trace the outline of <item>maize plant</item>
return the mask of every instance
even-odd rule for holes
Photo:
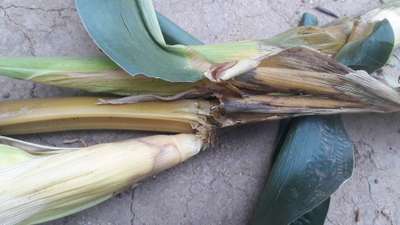
[[[215,129],[248,123],[312,115],[375,112],[383,113],[400,111],[400,95],[394,83],[384,75],[372,75],[373,72],[385,65],[400,41],[400,1],[390,1],[381,7],[356,18],[345,18],[324,26],[301,26],[267,39],[208,45],[204,45],[155,11],[151,1],[143,0],[92,1],[76,0],[76,5],[84,26],[97,44],[109,58],[26,58],[0,57],[0,75],[46,84],[79,89],[91,92],[118,95],[122,97],[93,97],[38,99],[0,102],[0,134],[7,135],[74,130],[101,129],[143,130],[186,134],[166,136],[156,136],[123,142],[76,149],[53,149],[3,137],[0,146],[0,179],[5,185],[0,186],[0,219],[4,225],[39,223],[66,216],[97,204],[144,178],[171,167],[195,155],[213,141]],[[315,184],[323,181],[312,182],[325,193],[317,198],[306,188],[300,202],[308,206],[303,209],[289,209],[285,204],[266,209],[261,203],[254,220],[255,225],[270,222],[279,225],[290,224],[322,203],[321,214],[326,213],[327,198],[351,174],[352,162],[351,144],[339,124],[321,120],[307,123],[315,133],[312,139],[307,139],[307,130],[296,124],[288,135],[289,139],[282,144],[283,151],[277,159],[270,182],[266,186],[266,190],[274,190],[260,197],[265,202],[275,200],[274,195],[287,168],[303,169],[318,150],[326,150],[329,145],[338,151],[330,155],[335,163],[321,188]],[[301,144],[311,147],[297,160],[287,161],[300,152],[296,147]],[[275,212],[287,210],[287,214],[279,215]],[[286,194],[280,202],[292,198]],[[328,138],[334,136],[340,143]],[[334,173],[340,169],[346,173]],[[13,189],[16,185],[23,188]]]

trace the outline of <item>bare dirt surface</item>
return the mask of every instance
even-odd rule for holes
[[[49,223],[47,225],[239,225],[246,224],[250,217],[257,197],[268,171],[278,124],[273,122],[225,130],[221,133],[215,146],[187,163],[146,181],[135,189],[124,192],[106,203],[73,216]],[[400,178],[397,173],[400,169],[400,114],[387,115],[356,115],[344,116],[345,125],[356,146],[357,165],[354,176],[334,197],[327,224],[332,225],[400,225]],[[207,43],[268,37],[297,25],[302,13],[306,11],[316,13],[325,23],[333,19],[312,9],[317,5],[327,8],[341,16],[356,15],[381,4],[380,0],[327,0],[323,1],[289,0],[158,0],[154,2],[158,9],[193,34]],[[5,56],[78,56],[101,55],[80,24],[74,5],[73,0],[0,0],[0,55]],[[23,136],[27,140],[50,145],[80,146],[82,142],[71,143],[69,140],[79,139],[88,144],[100,143],[147,135],[150,133],[124,132],[98,132],[72,132],[53,134]],[[0,100],[62,96],[88,95],[79,91],[63,89],[3,78],[0,78]],[[392,66],[386,70],[396,72],[400,66]],[[394,59],[393,64],[400,64]]]

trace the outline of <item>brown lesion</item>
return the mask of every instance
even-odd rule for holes
[[[152,173],[147,175],[155,174],[165,169],[159,168],[156,167],[159,165],[164,165],[163,158],[163,154],[170,152],[172,149],[177,155],[178,153],[179,157],[174,163],[174,164],[178,164],[178,163],[183,161],[183,158],[180,151],[178,150],[178,146],[174,143],[172,142],[173,138],[171,138],[171,143],[163,143],[165,142],[158,143],[144,139],[137,139],[137,143],[138,142],[155,150],[156,154],[154,155],[153,162],[153,166],[150,172],[150,173]]]
[[[237,63],[237,61],[233,61],[235,62],[229,62],[218,64],[216,64],[211,67],[207,73],[209,73],[211,77],[214,81],[220,81],[221,77],[222,74],[226,71],[234,67]]]
[[[361,109],[366,108],[364,104],[356,102],[336,100],[322,97],[306,96],[265,95],[261,95],[257,96],[249,96],[242,98],[228,98],[223,101],[225,112],[246,112],[283,113],[294,113],[315,111],[319,110],[342,109],[345,111],[345,108],[350,109]]]

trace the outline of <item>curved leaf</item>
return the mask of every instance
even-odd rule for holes
[[[174,82],[192,82],[197,81],[203,78],[202,73],[192,67],[184,55],[189,53],[185,52],[185,48],[180,48],[176,46],[171,50],[165,42],[151,1],[145,0],[100,0],[96,1],[88,0],[76,0],[76,6],[84,25],[96,43],[103,51],[107,55],[122,68],[132,75],[142,75]]]
[[[262,64],[265,59],[280,52],[284,49],[304,45],[329,54],[336,54],[344,45],[352,33],[354,26],[354,21],[344,21],[336,25],[321,27],[298,28],[266,40],[250,41],[202,46],[168,45],[164,38],[151,0],[117,0],[113,1],[103,0],[94,1],[86,0],[76,0],[76,4],[83,23],[96,43],[110,58],[131,75],[144,75],[148,77],[161,79],[173,82],[194,82],[206,78],[213,81],[227,80],[253,70]]]
[[[392,26],[387,19],[377,23],[374,28],[372,32],[369,36],[364,39],[351,42],[345,45],[337,55],[336,57],[338,61],[356,70],[364,70],[371,73],[384,66],[389,59],[392,53],[395,46],[395,35]]]
[[[339,118],[332,119],[325,117],[310,117],[303,119],[299,119],[294,122],[275,162],[267,183],[261,195],[252,225],[263,225],[267,224],[280,225],[288,225],[312,210],[317,206],[328,199],[331,194],[346,180],[351,176],[353,168],[353,144],[350,142]],[[331,138],[334,135],[335,139]]]
[[[400,43],[400,25],[399,21],[400,17],[400,1],[398,0],[385,0],[385,3],[380,6],[380,7],[369,12],[360,18],[364,21],[377,22],[383,21],[381,20],[387,19],[391,25],[393,29],[395,36],[395,44],[396,48],[399,47]]]
[[[98,46],[116,63],[131,75],[144,75],[148,77],[157,78],[173,82],[194,82],[204,78],[214,81],[230,79],[234,77],[253,70],[265,59],[280,52],[286,48],[305,45],[313,47],[325,52],[331,52],[343,45],[346,39],[343,34],[336,37],[330,34],[329,29],[321,28],[307,29],[300,31],[292,31],[268,40],[245,41],[205,46],[197,45],[186,46],[182,45],[169,45],[165,42],[152,2],[148,0],[117,0],[113,1],[103,0],[96,1],[84,0],[76,0],[76,5],[80,16],[87,30]],[[336,30],[352,30],[345,24],[334,28]]]

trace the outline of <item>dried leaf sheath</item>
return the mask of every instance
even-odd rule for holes
[[[145,178],[177,165],[197,154],[203,147],[204,140],[199,136],[187,134],[170,136],[155,136],[137,139],[116,143],[98,145],[73,151],[67,151],[58,154],[44,155],[37,155],[29,154],[9,146],[0,145],[0,158],[5,159],[0,162],[0,219],[2,225],[28,225],[40,223],[66,216],[93,206],[111,197],[115,194]],[[10,162],[13,157],[12,164],[4,164],[4,161]]]
[[[362,105],[372,111],[379,111],[383,112],[398,111],[400,104],[400,94],[394,89],[363,71],[354,71],[336,62],[336,61],[311,50],[302,48],[292,48],[263,61],[261,65],[254,71],[241,76],[236,77],[231,83],[240,89],[251,90],[257,90],[266,94],[271,93],[279,93],[293,96],[300,95],[309,95],[313,98],[325,98],[340,100],[353,103],[358,103],[358,108]]]

